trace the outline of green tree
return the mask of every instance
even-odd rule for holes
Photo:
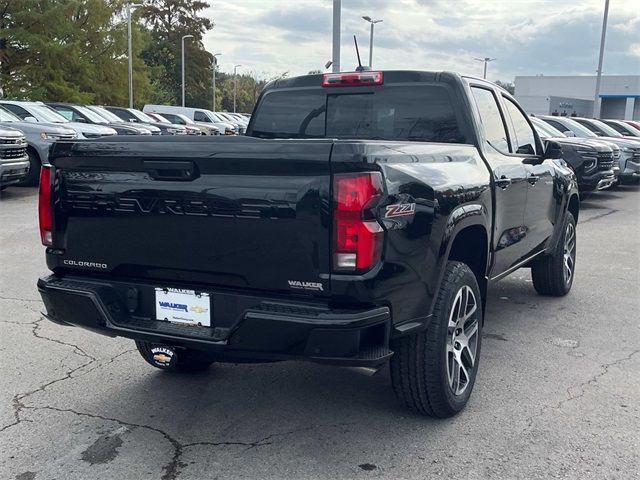
[[[179,104],[181,100],[181,44],[183,35],[194,35],[185,40],[185,74],[186,106],[206,106],[211,104],[212,88],[211,54],[205,51],[202,41],[203,35],[213,27],[213,22],[201,14],[209,5],[206,1],[196,0],[146,0],[139,12],[143,25],[148,29],[151,40],[141,55],[145,62],[150,67],[153,85],[157,88],[163,103]]]
[[[0,4],[2,40],[0,40],[0,83],[5,97],[38,100],[125,104],[127,96],[127,57],[126,26],[123,13],[124,0],[1,0]],[[149,97],[151,86],[147,69],[142,61],[135,59],[135,83],[139,97]],[[137,36],[144,41],[143,31]]]
[[[495,80],[495,84],[503,88],[513,95],[515,92],[515,85],[511,82],[503,82],[499,80]]]

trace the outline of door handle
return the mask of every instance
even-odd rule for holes
[[[536,184],[540,177],[539,176],[534,174],[535,173],[531,173],[528,178],[528,181],[531,185],[535,185]]]
[[[507,188],[511,185],[512,181],[512,180],[504,175],[502,175],[499,179],[495,180],[495,184],[502,189],[506,189]]]

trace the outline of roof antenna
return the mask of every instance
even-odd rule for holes
[[[358,62],[358,66],[356,69],[357,72],[361,72],[363,71],[370,70],[370,68],[366,67],[361,64],[361,59],[360,57],[358,45],[356,35],[354,35],[354,40],[355,46]]]

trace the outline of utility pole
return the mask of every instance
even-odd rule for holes
[[[384,20],[378,19],[380,20],[373,20],[371,17],[367,16],[363,16],[362,18],[371,24],[370,29],[370,34],[369,57],[369,67],[371,68],[374,66],[372,65],[373,59],[373,48],[374,28],[375,24],[378,23],[382,22]]]
[[[142,4],[127,4],[126,9],[128,32],[128,90],[129,108],[133,108],[133,69],[132,46],[132,19],[131,17],[132,9],[143,6]]]
[[[212,87],[213,91],[212,96],[212,111],[216,112],[216,103],[215,99],[216,95],[216,74],[217,60],[217,56],[219,56],[223,54],[221,53],[217,53],[213,55],[212,56]]]
[[[193,35],[183,35],[181,43],[182,43],[181,56],[181,66],[182,88],[182,107],[185,107],[185,38],[193,38]]]
[[[490,62],[496,60],[496,58],[485,57],[483,58],[473,58],[477,61],[484,62],[483,77],[485,80],[487,77],[487,66],[488,62]]]
[[[333,0],[333,30],[332,53],[332,71],[335,73],[340,72],[341,41],[341,0]]]
[[[600,117],[601,109],[601,103],[600,94],[602,70],[603,65],[605,42],[609,5],[609,0],[605,0],[602,31],[601,36],[600,48],[596,82],[593,117],[598,118]]]
[[[234,81],[233,100],[233,113],[236,113],[236,102],[237,82],[237,68],[243,66],[241,65],[235,65],[234,68]]]

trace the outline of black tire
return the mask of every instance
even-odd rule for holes
[[[576,253],[577,236],[575,219],[571,213],[567,212],[565,220],[562,228],[562,234],[553,253],[542,257],[535,260],[531,266],[532,279],[534,287],[538,294],[546,296],[564,296],[570,291],[575,275]]]
[[[466,264],[459,262],[448,262],[438,295],[432,319],[426,331],[399,338],[392,343],[393,356],[390,363],[391,380],[395,394],[410,409],[429,416],[444,418],[455,415],[466,406],[474,385],[480,357],[482,324],[482,303],[480,291],[474,274]],[[450,319],[459,317],[460,308],[459,293],[469,291],[473,293],[475,309],[465,308],[465,312],[470,312],[468,319],[462,323],[470,327],[465,333],[471,332],[474,323],[477,327],[474,333],[469,334],[469,344],[475,343],[474,358],[462,391],[454,390],[449,375],[449,371],[455,371],[454,349],[460,352],[460,359],[464,358],[465,348],[459,349],[455,341],[458,330],[450,327]],[[470,359],[470,351],[467,347],[466,361]],[[459,373],[458,380],[463,379]],[[457,385],[461,387],[461,380]]]
[[[176,357],[174,359],[163,364],[154,359],[155,353],[151,350],[159,348],[162,349],[168,348],[164,346],[141,341],[136,341],[136,346],[139,352],[145,361],[156,368],[167,371],[176,371],[184,373],[196,373],[201,372],[209,368],[214,361],[211,355],[206,352],[189,349],[170,349]]]
[[[29,158],[30,166],[28,175],[20,182],[16,186],[37,186],[39,183],[41,164],[39,157],[36,152],[28,148],[27,153]]]

